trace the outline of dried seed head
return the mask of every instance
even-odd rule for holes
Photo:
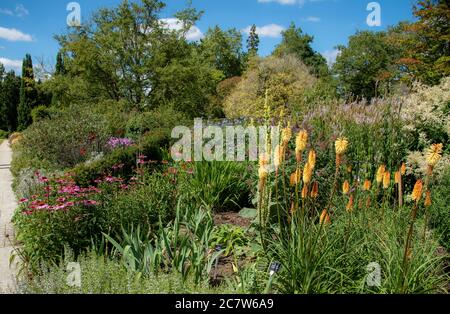
[[[426,194],[426,196],[424,204],[425,207],[430,207],[432,205],[431,192],[432,191],[427,191]]]
[[[402,172],[398,171],[396,172],[395,173],[395,177],[394,175],[395,179],[394,177],[395,184],[399,184],[400,183],[401,173]]]
[[[346,207],[346,209],[348,212],[352,212],[353,211],[354,203],[354,199],[353,195],[351,195],[348,203]]]

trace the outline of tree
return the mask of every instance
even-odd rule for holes
[[[259,36],[257,33],[256,25],[254,23],[251,27],[248,39],[247,40],[247,44],[248,54],[251,55],[257,55],[260,41]]]
[[[3,98],[6,105],[5,106],[7,109],[6,114],[7,112],[7,130],[11,132],[17,130],[17,108],[19,104],[20,100],[20,89],[21,81],[20,77],[16,76],[14,70],[7,73],[3,82],[3,94],[2,98]]]
[[[413,57],[420,61],[418,77],[424,82],[431,85],[438,84],[441,78],[450,75],[450,6],[449,0],[420,0],[414,7],[414,15],[419,19],[414,25],[413,31],[416,34],[411,51]]]
[[[31,115],[31,111],[36,104],[37,98],[36,84],[34,78],[33,66],[31,57],[28,53],[23,60],[22,73],[21,83],[20,90],[20,102],[18,108],[18,129],[23,130],[27,128],[32,122]]]
[[[55,71],[55,75],[64,75],[66,72],[65,68],[64,63],[63,55],[61,51],[59,51],[57,55],[56,66]]]
[[[399,79],[394,67],[395,63],[394,61],[399,59],[399,51],[387,43],[387,36],[385,32],[380,32],[360,31],[350,37],[348,46],[337,46],[340,52],[333,67],[333,72],[338,76],[340,92],[350,97],[364,98],[370,99],[380,94],[383,87],[389,90],[389,86]]]
[[[226,31],[217,26],[208,30],[199,47],[202,55],[209,64],[222,72],[225,78],[228,78],[241,75],[244,65],[244,55],[242,51],[242,34],[236,29],[230,29]]]
[[[209,91],[214,89],[210,85],[214,84],[216,72],[208,64],[204,65],[197,55],[196,46],[186,40],[187,33],[202,14],[191,8],[178,12],[175,16],[179,27],[175,29],[168,27],[159,15],[165,4],[158,0],[143,0],[139,3],[124,1],[116,8],[102,9],[94,14],[91,21],[68,34],[58,37],[64,56],[64,64],[67,74],[55,78],[48,86],[52,85],[61,93],[60,104],[64,105],[73,101],[81,103],[87,101],[91,103],[104,100],[125,101],[132,109],[146,111],[168,103],[175,103],[178,108],[188,108],[193,115],[202,114]],[[189,92],[189,87],[193,88],[193,92]],[[74,83],[78,88],[73,88]]]
[[[311,46],[314,38],[313,37],[303,33],[302,28],[296,28],[295,24],[291,23],[290,27],[282,33],[282,42],[275,48],[274,55],[279,56],[287,55],[291,54],[295,55],[298,59],[311,68],[311,73],[318,77],[325,77],[329,75],[329,72],[326,60],[320,53],[315,52]]]

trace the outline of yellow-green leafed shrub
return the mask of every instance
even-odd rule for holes
[[[251,117],[264,117],[264,106],[267,90],[268,98],[268,102],[275,111],[284,108],[290,109],[294,103],[298,102],[307,88],[312,88],[317,81],[317,79],[311,75],[308,67],[291,54],[283,57],[279,58],[273,56],[258,60],[247,71],[232,93],[226,99],[224,103],[224,112],[228,118],[236,118],[244,116]]]

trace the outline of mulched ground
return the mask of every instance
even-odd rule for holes
[[[247,219],[240,216],[238,213],[234,212],[222,212],[224,213],[219,213],[215,214],[213,218],[214,220],[215,225],[219,226],[222,225],[226,224],[230,224],[245,228],[249,227],[251,223],[251,219]]]

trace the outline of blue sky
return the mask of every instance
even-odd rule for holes
[[[236,28],[242,31],[246,40],[245,30],[249,26],[256,23],[261,40],[260,55],[268,55],[280,41],[280,31],[289,26],[292,21],[307,33],[314,36],[314,49],[332,59],[336,55],[335,46],[339,44],[346,44],[349,36],[359,30],[382,30],[401,21],[413,19],[412,10],[413,0],[377,0],[381,8],[381,27],[368,26],[366,21],[369,13],[366,6],[373,1],[365,0],[192,0],[193,7],[206,12],[189,35],[192,40],[197,40],[212,26],[218,25],[224,28]],[[26,53],[30,53],[35,63],[40,60],[52,64],[59,46],[52,36],[65,32],[67,28],[67,16],[70,12],[65,9],[71,0],[1,0],[0,5],[0,61],[8,68],[20,72],[21,61]],[[110,7],[118,4],[121,0],[76,0],[80,4],[82,21],[87,20],[93,11],[100,7]],[[174,25],[171,19],[176,12],[186,6],[187,0],[165,0],[167,5],[160,18],[165,18],[168,24]]]

